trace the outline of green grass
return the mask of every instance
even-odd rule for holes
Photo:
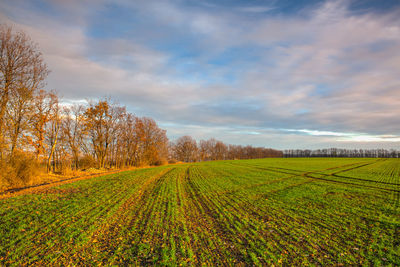
[[[135,264],[186,265],[190,264],[229,265],[240,263],[259,265],[400,265],[400,159],[322,159],[308,158],[304,159],[270,159],[209,162],[168,166],[124,172],[80,181],[52,188],[42,192],[0,200],[0,265],[45,264],[101,265]]]

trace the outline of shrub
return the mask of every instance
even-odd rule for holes
[[[175,159],[173,158],[167,161],[169,162],[167,163],[172,164],[176,164],[178,161]]]
[[[2,191],[7,189],[12,186],[11,185],[8,173],[12,172],[12,169],[10,164],[7,164],[5,160],[1,160],[0,163],[0,170],[1,168],[0,177],[0,191]]]
[[[16,151],[12,159],[8,162],[4,160],[0,162],[0,167],[2,171],[0,177],[4,184],[8,187],[23,186],[30,185],[39,174],[39,164],[31,154],[22,152],[20,151]]]
[[[95,160],[92,156],[88,155],[85,155],[80,159],[79,164],[80,168],[84,170],[86,169],[95,168],[97,167],[97,164]]]

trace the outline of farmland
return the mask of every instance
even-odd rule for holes
[[[33,193],[0,200],[0,265],[91,264],[161,264],[172,265],[183,264],[232,265],[238,263],[261,265],[267,264],[326,265],[373,264],[400,265],[400,159],[345,159],[297,158],[293,159],[268,159],[207,162],[165,166],[118,173],[75,182],[37,191]]]

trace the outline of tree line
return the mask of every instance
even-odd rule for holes
[[[312,150],[306,149],[302,150],[298,149],[284,150],[283,152],[283,156],[288,158],[293,157],[341,157],[364,158],[400,158],[400,151],[392,149],[388,150],[389,149],[348,149],[330,148],[328,149],[320,149]]]
[[[72,168],[78,169],[87,165],[91,165],[101,168],[108,166],[152,165],[161,163],[167,156],[168,141],[165,130],[160,129],[154,120],[146,117],[140,118],[128,112],[125,107],[112,103],[110,99],[102,99],[98,101],[90,101],[85,105],[66,105],[61,102],[59,97],[54,91],[48,92],[43,89],[49,71],[42,57],[35,44],[23,32],[13,33],[10,27],[2,26],[0,30],[0,83],[1,87],[0,110],[0,159],[12,164],[21,152],[32,155],[36,161],[46,161],[47,170],[61,168],[63,164],[71,163]]]
[[[138,117],[128,112],[125,107],[117,104],[106,98],[96,101],[90,101],[85,105],[66,105],[54,91],[48,91],[44,90],[46,78],[50,72],[36,44],[23,32],[16,32],[9,26],[0,24],[0,166],[2,170],[0,176],[8,180],[19,179],[27,179],[36,170],[43,166],[49,172],[61,172],[66,169],[76,170],[93,167],[100,168],[151,165],[159,165],[165,163],[168,157],[168,140],[165,130],[159,128],[157,124],[153,119],[146,117]]]
[[[213,138],[206,140],[201,140],[198,142],[190,136],[182,136],[170,145],[170,156],[174,159],[184,162],[193,162],[200,161],[221,160],[249,159],[275,157],[282,157],[283,155],[282,151],[275,150],[270,148],[237,145],[227,144]]]

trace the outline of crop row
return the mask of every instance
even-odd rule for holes
[[[173,265],[233,265],[237,264],[260,265],[319,265],[400,264],[400,211],[396,201],[400,169],[399,160],[353,159],[266,159],[258,160],[208,162],[160,167],[99,177],[57,187],[35,194],[0,200],[0,264],[123,265],[146,265],[150,264]]]

